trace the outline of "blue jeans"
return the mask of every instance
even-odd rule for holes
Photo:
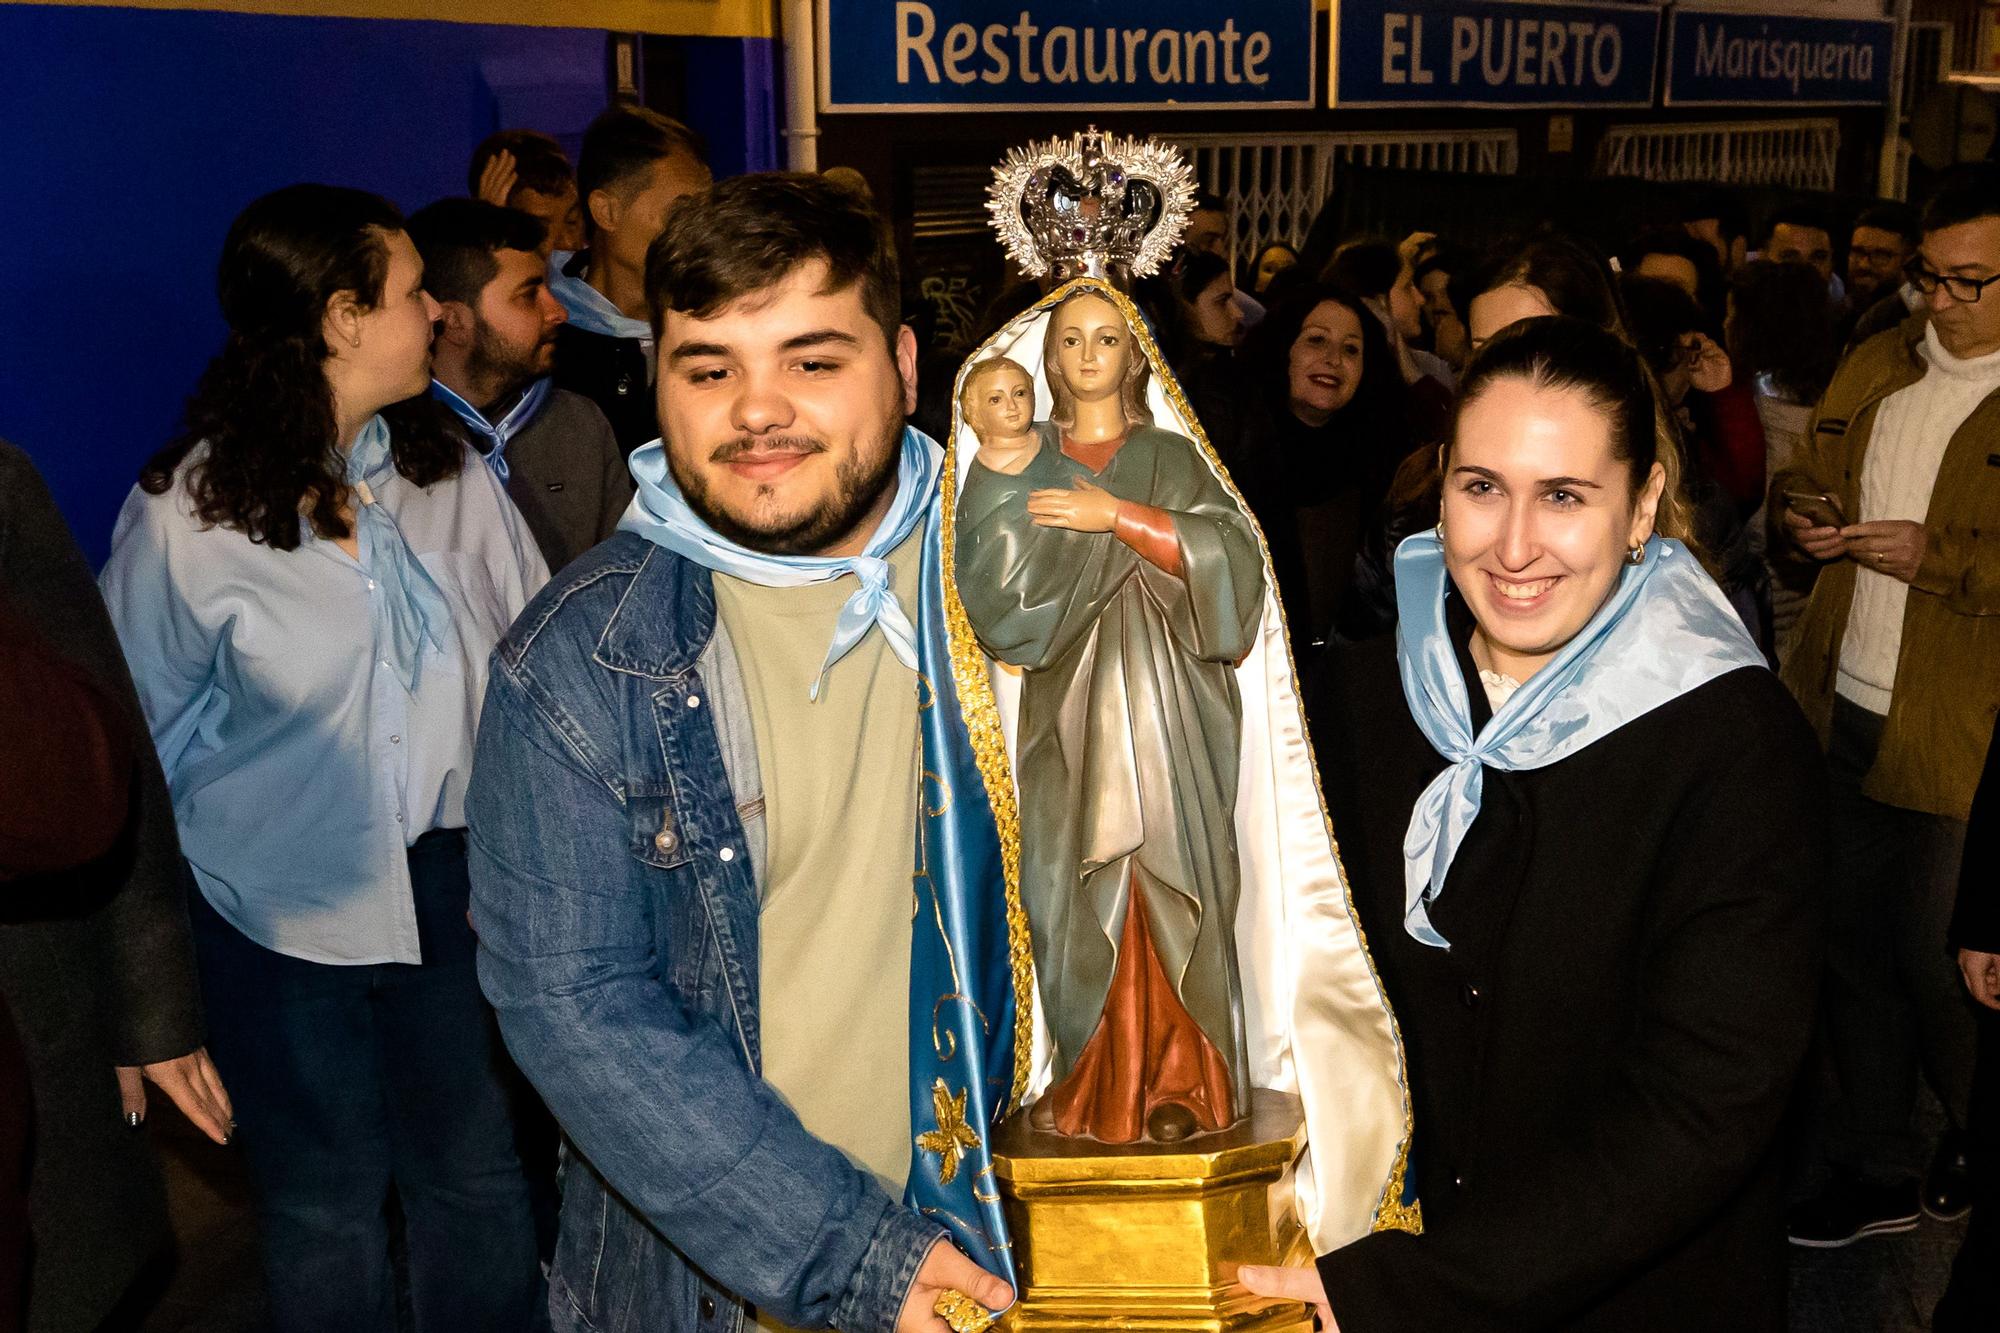
[[[212,1056],[230,1093],[259,1209],[265,1269],[274,1321],[281,1333],[396,1330],[386,1203],[393,1185],[405,1220],[411,1297],[418,1333],[475,1329],[497,1333],[545,1327],[545,1300],[526,1183],[514,1143],[496,1023],[477,986],[464,832],[454,829],[423,836],[409,854],[423,963],[334,966],[293,959],[258,946],[221,918],[197,890],[189,893]]]

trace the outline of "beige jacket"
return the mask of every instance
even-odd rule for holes
[[[2000,391],[1984,399],[1947,445],[1925,522],[1929,544],[1908,598],[1893,700],[1877,758],[1863,785],[1866,795],[1888,804],[1965,820],[2000,709]],[[1791,466],[1774,476],[1769,497],[1773,559],[1805,560],[1781,523],[1788,490],[1837,494],[1847,515],[1858,515],[1864,460],[1880,404],[1892,394],[1918,381],[1927,368],[1918,351],[1926,318],[1920,314],[1856,347],[1844,360],[1812,418],[1809,432]],[[1783,677],[1825,742],[1832,712],[1837,666],[1855,585],[1856,565],[1841,559],[1821,567]]]

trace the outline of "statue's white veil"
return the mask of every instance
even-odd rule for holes
[[[1318,783],[1268,551],[1260,535],[1267,589],[1259,639],[1237,671],[1243,714],[1236,825],[1241,861],[1241,899],[1236,925],[1252,1086],[1298,1094],[1304,1106],[1310,1147],[1298,1179],[1299,1214],[1315,1252],[1326,1253],[1380,1228],[1421,1229],[1417,1210],[1402,1201],[1412,1122],[1401,1040],[1357,923]],[[1053,405],[1042,366],[1046,329],[1053,307],[1076,290],[1097,289],[1120,307],[1152,369],[1146,396],[1156,425],[1191,438],[1213,472],[1242,503],[1129,298],[1100,281],[1084,277],[1060,287],[1014,320],[967,359],[958,373],[944,479],[945,577],[952,579],[956,495],[979,445],[957,405],[967,372],[979,361],[1001,354],[1024,366],[1035,380],[1036,420],[1047,420]],[[1012,773],[1020,674],[981,655],[954,585],[947,583],[947,600],[955,673],[976,744],[987,720],[1004,736],[1004,755],[981,755],[981,766],[1005,841],[1014,838],[1007,873],[1018,882],[1018,828]],[[1053,1060],[1036,998],[1031,1064],[1020,1072],[1035,1094],[1047,1086]]]

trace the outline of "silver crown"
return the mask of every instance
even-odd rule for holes
[[[1012,149],[995,171],[987,204],[994,226],[1011,259],[1030,277],[1053,275],[1058,282],[1085,275],[1111,281],[1151,275],[1167,260],[1186,226],[1198,192],[1194,172],[1180,151],[1155,139],[1140,140],[1101,133],[1093,126],[1085,131]]]

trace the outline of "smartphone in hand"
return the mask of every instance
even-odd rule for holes
[[[1837,495],[1822,493],[1786,492],[1784,496],[1789,509],[1808,519],[1815,527],[1841,528],[1848,525]]]

